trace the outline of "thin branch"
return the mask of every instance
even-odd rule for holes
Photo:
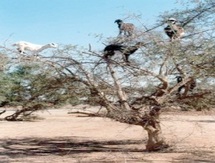
[[[183,28],[185,26],[196,18],[203,14],[204,13],[215,7],[215,4],[211,6],[207,8],[206,8],[194,16],[189,19],[184,23],[182,25]]]

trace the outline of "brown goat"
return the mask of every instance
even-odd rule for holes
[[[118,25],[119,31],[119,36],[122,35],[123,31],[124,33],[124,35],[127,36],[132,36],[133,32],[134,32],[134,28],[135,28],[133,24],[131,23],[124,23],[122,20],[118,19],[114,21],[116,22],[115,23],[119,24]]]

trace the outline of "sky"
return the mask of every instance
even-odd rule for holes
[[[147,26],[153,25],[156,21],[159,15],[166,11],[169,11],[173,9],[182,7],[180,3],[176,3],[176,0],[0,0],[0,44],[10,45],[18,41],[26,41],[37,44],[44,44],[54,42],[60,44],[71,44],[85,47],[89,44],[96,47],[103,46],[99,36],[102,36],[103,39],[109,37],[114,37],[118,35],[118,29],[117,24],[113,22],[117,19],[121,19],[127,22],[133,23],[137,26],[141,24],[136,24],[135,20],[131,19],[131,15],[139,15],[139,18],[142,23]]]

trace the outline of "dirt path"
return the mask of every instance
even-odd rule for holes
[[[10,122],[0,121],[0,163],[8,163],[12,162],[17,163],[59,163],[63,162],[68,163],[127,163],[153,163],[182,162],[200,162],[215,163],[215,114],[202,114],[196,115],[184,113],[185,114],[168,114],[162,115],[162,128],[165,137],[172,147],[166,151],[161,152],[149,153],[145,151],[145,142],[147,137],[146,133],[141,127],[124,124],[105,118],[86,117],[70,114],[66,114],[70,111],[68,107],[63,109],[51,110],[37,113],[42,119],[32,122]]]

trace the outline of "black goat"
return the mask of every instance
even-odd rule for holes
[[[184,35],[184,31],[183,27],[178,24],[177,25],[177,20],[173,18],[171,18],[167,20],[167,22],[168,26],[164,28],[165,33],[167,34],[170,39],[170,41],[177,40],[175,39],[179,39]]]
[[[114,55],[116,51],[117,52],[118,51],[123,54],[125,58],[124,57],[125,62],[129,62],[129,56],[139,49],[142,46],[144,46],[144,43],[140,42],[137,43],[133,46],[128,46],[116,44],[113,44],[109,45],[104,48],[104,54],[103,58],[106,60],[110,57]]]
[[[192,79],[184,85],[180,86],[178,89],[178,93],[176,94],[181,94],[182,89],[185,89],[184,94],[185,96],[188,91],[192,91],[196,86],[196,82],[194,78],[190,78]],[[176,76],[177,80],[177,83],[179,83],[183,81],[183,78],[180,76]]]
[[[119,24],[118,25],[119,31],[119,35],[121,35],[124,31],[124,35],[127,36],[132,36],[134,29],[134,25],[131,23],[124,23],[121,19],[117,19],[116,21],[115,19],[115,23]]]

